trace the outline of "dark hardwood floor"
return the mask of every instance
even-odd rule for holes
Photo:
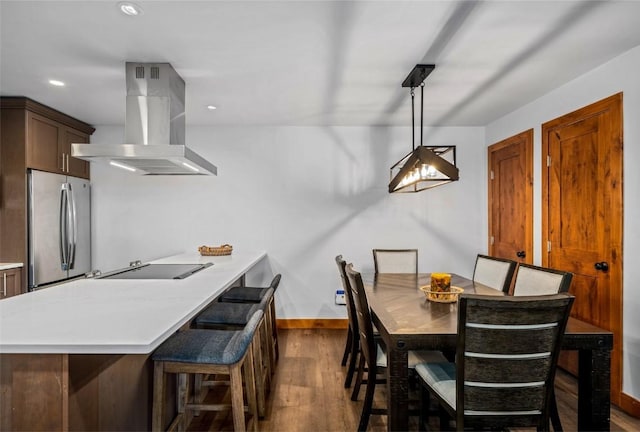
[[[340,364],[347,330],[314,329],[310,330],[291,330],[279,329],[280,358],[267,406],[267,416],[258,422],[258,430],[278,432],[285,431],[356,431],[364,396],[364,386],[358,402],[350,401],[351,390],[343,387],[345,369]],[[576,431],[577,385],[573,377],[559,370],[556,382],[556,393],[562,422],[565,431]],[[219,415],[213,419],[204,413],[192,421],[189,430],[233,430],[231,415]],[[640,419],[633,418],[613,407],[611,413],[611,431],[640,431]],[[373,416],[370,421],[368,431],[386,431],[386,416]],[[376,391],[374,406],[385,407],[384,385],[379,385]],[[417,431],[417,420],[412,418],[410,426]]]

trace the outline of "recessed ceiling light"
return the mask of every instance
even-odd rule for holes
[[[217,108],[217,107],[212,105],[208,105],[207,108],[209,110],[216,110]]]
[[[65,83],[61,81],[57,80],[55,80],[51,79],[50,81],[49,79],[49,83],[54,86],[61,86],[59,87],[65,86]]]
[[[134,3],[128,2],[121,2],[117,5],[122,13],[129,16],[138,16],[143,14],[143,11],[141,7]]]

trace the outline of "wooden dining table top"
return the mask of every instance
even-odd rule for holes
[[[425,294],[419,287],[430,285],[430,273],[410,274],[380,273],[368,275],[362,275],[370,308],[385,325],[385,329],[391,334],[457,334],[457,302],[447,303],[441,303],[428,300]],[[451,273],[451,285],[464,289],[464,293],[470,293],[503,296],[503,292],[479,284],[475,284],[470,280]]]
[[[362,274],[368,301],[371,309],[379,321],[384,322],[385,331],[392,335],[457,335],[457,320],[458,302],[441,303],[428,300],[425,294],[419,287],[430,285],[430,273],[407,274],[385,273],[376,274]],[[463,289],[464,293],[468,293],[497,296],[505,296],[503,292],[475,282],[464,277],[451,273],[451,285]],[[565,334],[586,333],[594,333],[609,334],[610,332],[570,317]]]

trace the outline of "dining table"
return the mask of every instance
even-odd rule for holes
[[[389,431],[408,431],[409,408],[408,351],[413,350],[440,350],[446,353],[454,353],[457,342],[458,302],[443,303],[429,300],[420,287],[430,286],[430,274],[366,273],[362,275],[373,323],[377,328],[387,353],[387,366],[386,370],[388,415],[387,426]],[[562,341],[562,350],[574,350],[578,352],[578,430],[599,430],[608,431],[610,427],[610,367],[614,336],[611,332],[570,317]],[[451,285],[463,289],[465,293],[500,296],[506,295],[500,291],[455,274],[451,274]]]

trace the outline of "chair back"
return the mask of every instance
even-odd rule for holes
[[[352,264],[348,264],[345,269],[349,282],[353,296],[354,304],[357,320],[361,346],[361,351],[365,358],[369,371],[375,370],[377,350],[374,340],[373,327],[370,310],[366,296],[364,285],[360,273],[354,270]],[[374,379],[372,373],[369,379]]]
[[[517,263],[515,261],[478,254],[474,268],[473,281],[504,292],[508,293]]]
[[[572,273],[560,271],[552,269],[524,264],[520,264],[516,274],[513,292],[514,296],[548,295],[557,293],[568,292],[572,278]]]
[[[418,270],[418,249],[373,249],[373,253],[375,273],[408,273],[417,274]]]
[[[349,323],[355,334],[358,334],[358,324],[355,307],[353,294],[349,280],[346,273],[346,261],[344,261],[342,255],[338,255],[335,259],[338,267],[341,278],[343,289],[345,293],[345,299],[348,316]],[[352,342],[357,344],[357,341]]]
[[[490,426],[495,427],[518,426],[536,426],[548,431],[549,409],[560,345],[574,297],[567,294],[558,294],[549,296],[501,297],[467,294],[462,294],[459,299],[458,329],[458,342],[456,358],[456,396],[457,428]]]
[[[276,291],[279,285],[281,278],[281,274],[276,274],[272,280],[270,287],[271,288],[275,291],[274,292]]]

